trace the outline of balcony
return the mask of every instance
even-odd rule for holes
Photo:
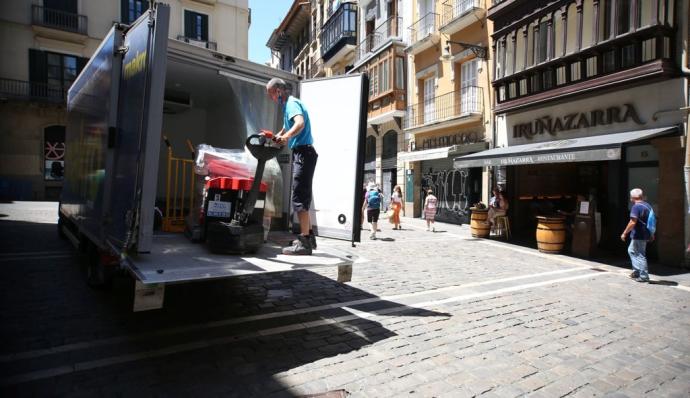
[[[379,124],[392,120],[396,117],[405,117],[406,101],[406,90],[395,89],[387,92],[374,98],[370,98],[368,104],[368,115],[367,122],[372,125]]]
[[[197,40],[193,38],[187,37],[183,35],[178,35],[176,40],[180,41],[199,47],[209,49],[215,51],[217,51],[217,43],[215,42],[209,41]]]
[[[360,42],[355,51],[355,65],[362,62],[389,41],[397,39],[402,41],[402,18],[398,17],[392,17],[379,25],[373,32],[369,34]]]
[[[442,20],[440,28],[440,33],[451,35],[458,32],[475,23],[483,20],[486,16],[486,11],[484,8],[484,0],[448,0],[443,5],[443,11]]]
[[[82,35],[87,35],[87,17],[85,16],[48,8],[36,5],[32,5],[32,24],[70,32]]]
[[[330,67],[346,56],[349,52],[353,50],[356,44],[357,22],[357,5],[353,3],[343,3],[338,9],[327,21],[324,25],[320,36],[321,42],[321,56],[324,60],[326,66]]]
[[[438,30],[439,24],[439,15],[435,13],[428,13],[408,28],[410,31],[410,45],[405,49],[408,53],[415,55],[439,43],[440,39],[440,35]]]
[[[34,101],[60,104],[64,104],[66,99],[67,88],[55,87],[44,83],[40,83],[10,79],[0,79],[0,101],[16,100],[25,101]]]
[[[480,120],[483,113],[482,88],[474,86],[470,86],[457,91],[452,92],[425,100],[419,103],[408,107],[403,126],[405,130],[414,130],[415,133],[434,129],[440,127],[449,127],[467,122]]]

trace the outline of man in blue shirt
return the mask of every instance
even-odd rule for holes
[[[620,238],[625,242],[627,235],[630,234],[631,241],[628,250],[632,265],[633,271],[630,277],[639,282],[649,282],[648,268],[646,256],[646,246],[648,241],[654,240],[654,236],[647,230],[647,224],[651,209],[651,205],[643,200],[643,190],[636,188],[630,191],[630,199],[633,204],[630,214],[630,220]]]
[[[308,113],[301,101],[290,94],[289,86],[282,79],[274,78],[267,83],[266,87],[269,97],[283,109],[283,127],[276,136],[275,141],[283,145],[287,144],[292,151],[292,194],[291,199],[293,208],[299,219],[301,233],[292,245],[283,249],[283,254],[294,255],[310,255],[316,247],[316,241],[311,226],[309,211],[312,200],[312,182],[318,155],[313,146],[310,121]]]

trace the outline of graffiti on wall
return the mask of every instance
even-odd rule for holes
[[[452,169],[450,170],[440,170],[422,174],[422,203],[428,189],[432,189],[437,197],[438,201],[436,220],[443,222],[447,222],[457,224],[468,223],[470,215],[469,207],[476,201],[472,192],[472,182],[470,176],[469,171],[465,169]]]

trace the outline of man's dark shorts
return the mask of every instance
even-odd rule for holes
[[[293,180],[292,187],[293,187],[291,200],[294,212],[309,211],[312,200],[312,182],[318,156],[312,145],[304,145],[293,148],[292,153],[292,174]]]
[[[378,222],[380,214],[380,209],[367,209],[367,221],[370,223],[374,222]]]

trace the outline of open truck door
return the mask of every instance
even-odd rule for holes
[[[150,252],[152,240],[157,177],[158,173],[163,103],[167,56],[168,31],[170,8],[158,3],[155,8],[147,12],[131,25],[124,35],[123,46],[122,70],[119,91],[118,116],[118,127],[113,144],[114,153],[109,218],[126,221],[109,223],[106,227],[106,240],[114,249],[126,251],[135,248],[139,252]]]
[[[363,174],[364,147],[365,143],[368,87],[368,80],[365,74],[348,75],[321,79],[306,80],[300,83],[300,99],[308,109],[315,149],[319,155],[313,181],[312,221],[319,236],[355,241],[360,241]]]

